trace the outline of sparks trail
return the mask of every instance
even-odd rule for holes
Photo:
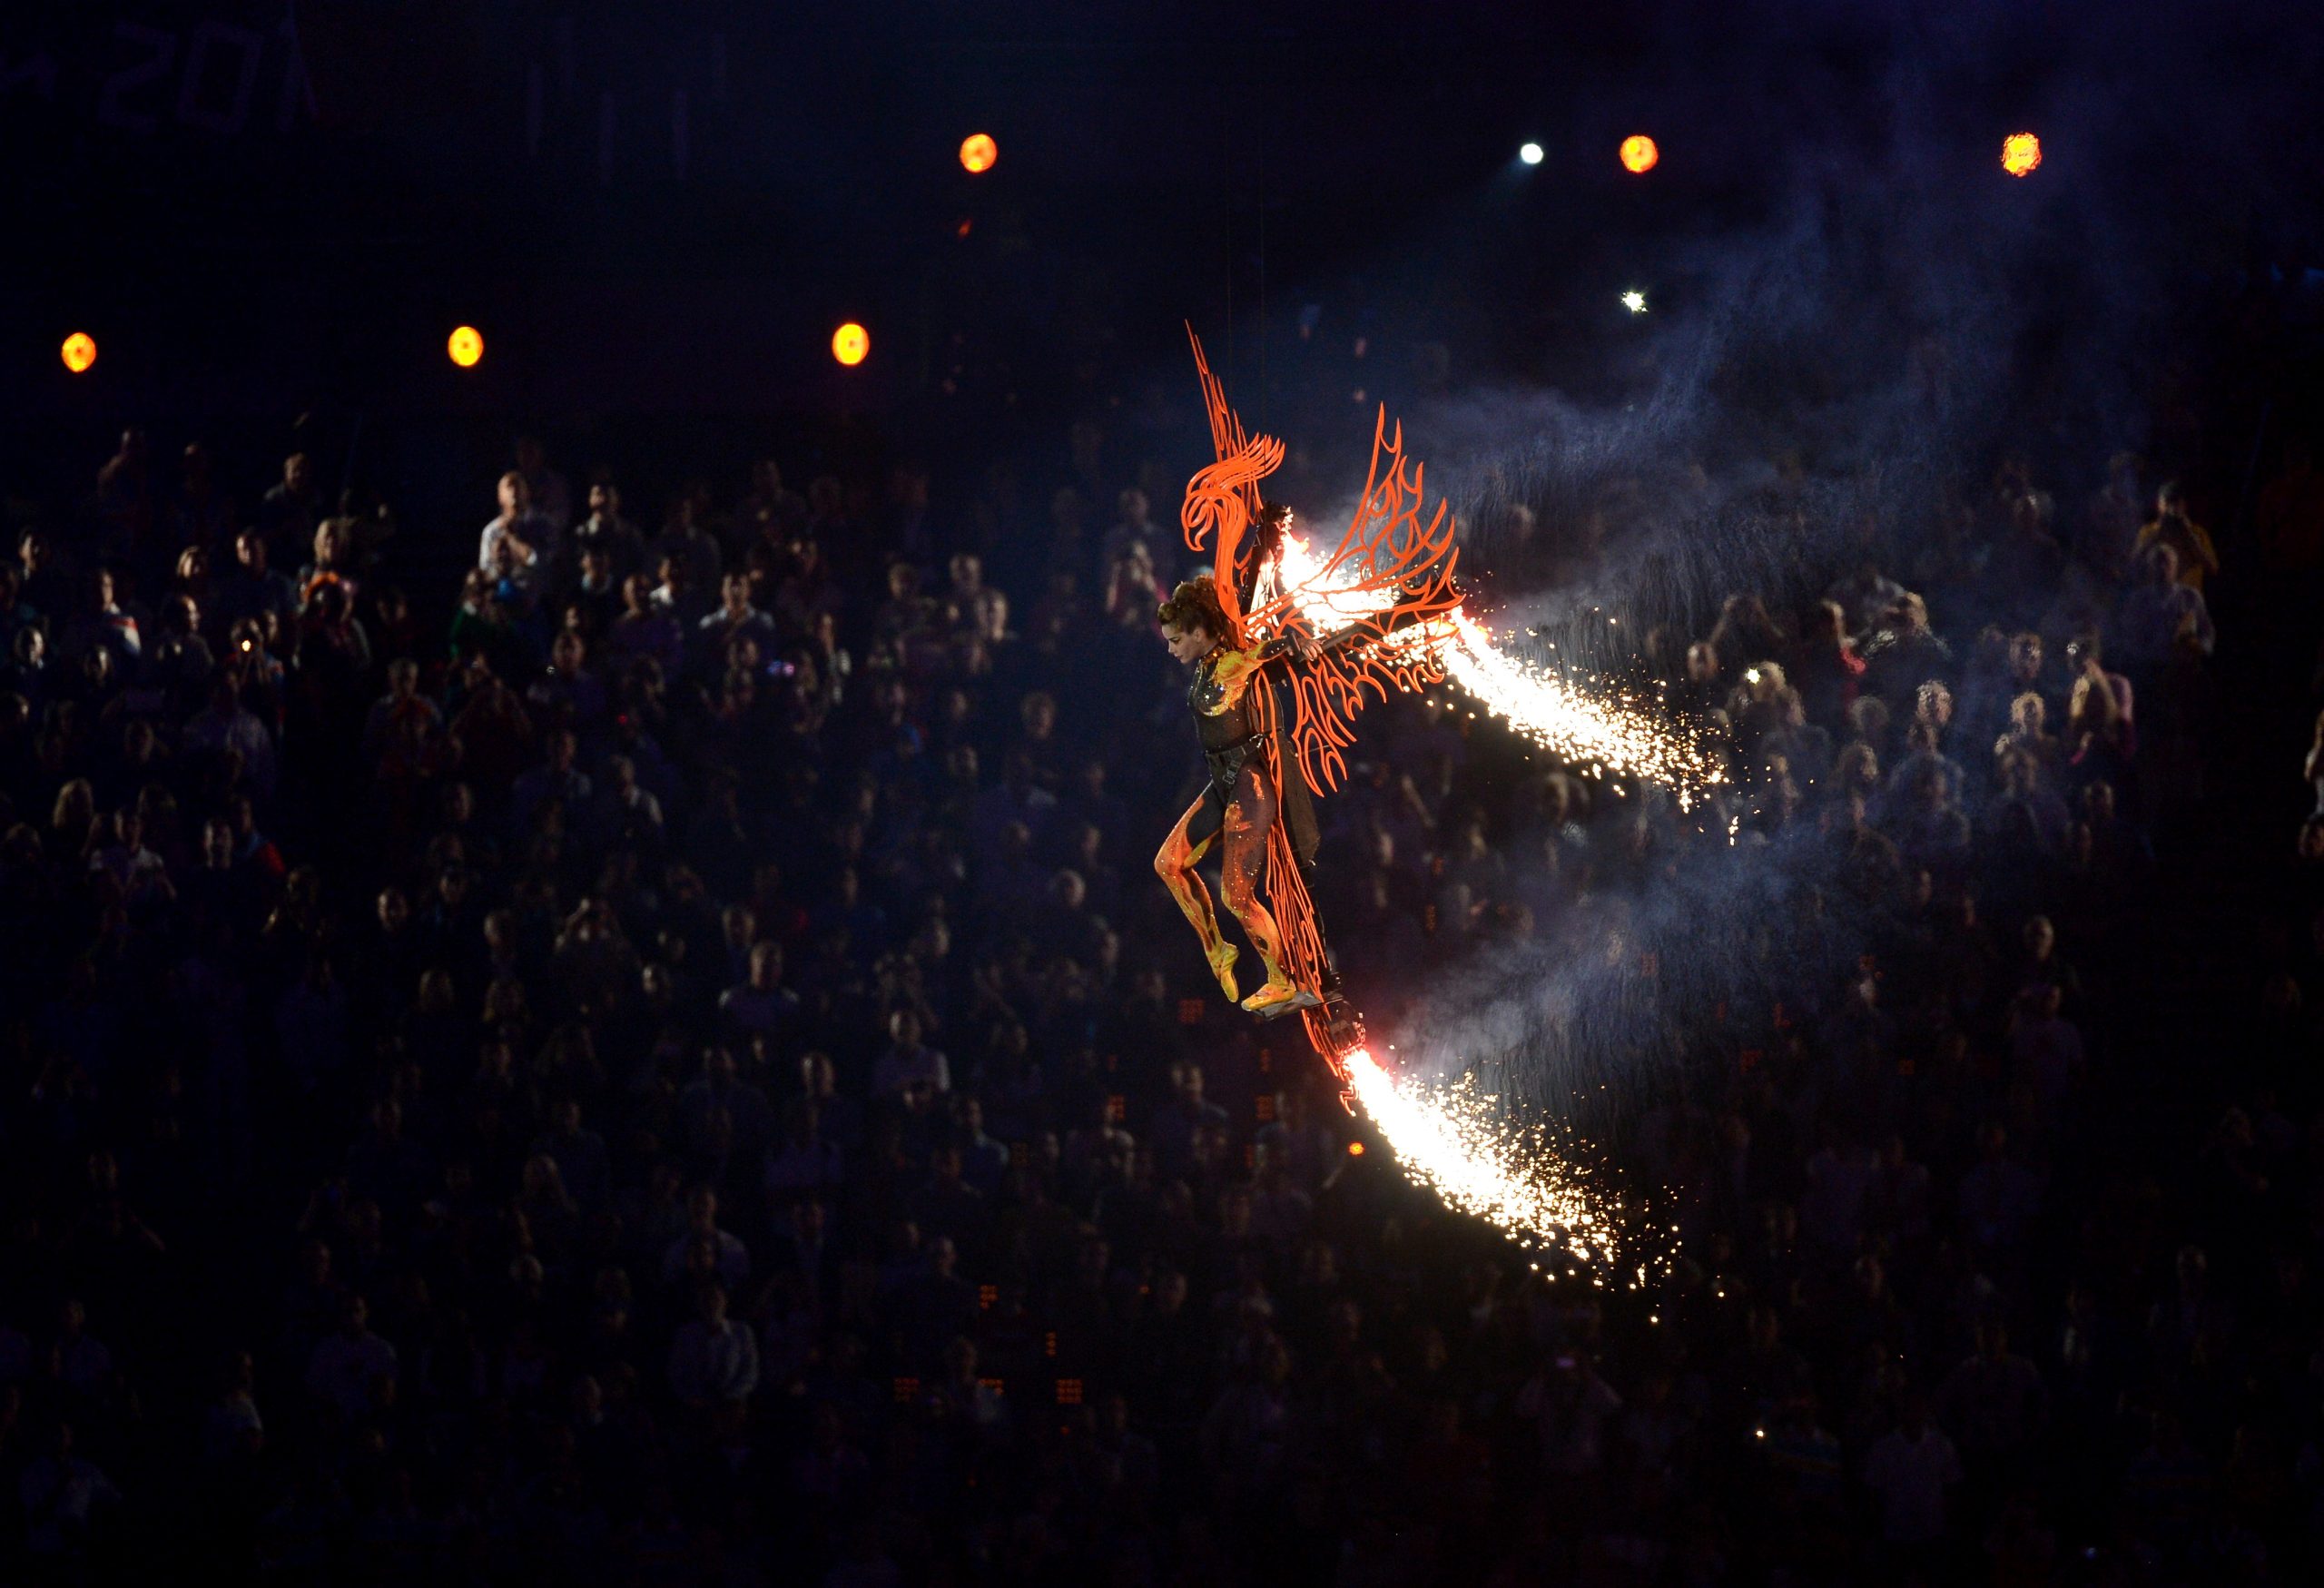
[[[1658,705],[1605,686],[1585,686],[1498,648],[1486,626],[1462,608],[1392,634],[1379,643],[1392,653],[1425,656],[1430,664],[1482,709],[1521,735],[1592,775],[1607,771],[1669,786],[1681,811],[1689,810],[1709,789],[1725,781],[1723,770],[1695,736],[1674,727]]]
[[[1364,700],[1449,680],[1489,715],[1592,776],[1610,773],[1667,785],[1683,811],[1725,778],[1714,756],[1651,704],[1541,667],[1498,647],[1454,581],[1455,527],[1443,500],[1427,513],[1423,470],[1381,409],[1366,484],[1348,526],[1328,550],[1292,529],[1292,511],[1258,492],[1285,456],[1280,439],[1246,433],[1194,340],[1216,460],[1190,479],[1180,514],[1188,547],[1215,559],[1208,583],[1181,585],[1159,616],[1173,654],[1196,669],[1192,694],[1228,840],[1229,903],[1260,952],[1269,981],[1243,1005],[1256,1013],[1299,1011],[1312,1043],[1343,1085],[1343,1100],[1374,1120],[1409,1179],[1525,1243],[1604,1272],[1627,1253],[1617,1207],[1551,1139],[1550,1124],[1513,1122],[1469,1073],[1450,1080],[1396,1080],[1376,1060],[1338,981],[1303,873],[1314,853],[1295,819],[1272,819],[1279,794],[1287,814],[1339,784]],[[1211,824],[1197,801],[1157,859],[1230,998],[1234,950],[1222,942],[1193,866],[1207,848]],[[1265,904],[1233,893],[1234,881],[1264,864]],[[1265,833],[1238,832],[1232,814],[1249,808],[1266,813]]]
[[[1452,1206],[1529,1243],[1558,1246],[1582,1261],[1610,1263],[1618,1258],[1620,1238],[1612,1218],[1580,1170],[1555,1153],[1543,1153],[1537,1135],[1513,1134],[1503,1128],[1489,1097],[1477,1091],[1474,1074],[1432,1085],[1400,1083],[1374,1060],[1366,1048],[1345,1055],[1350,1083],[1365,1113],[1393,1150],[1403,1172]]]

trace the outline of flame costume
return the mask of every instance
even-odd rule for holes
[[[1429,625],[1458,606],[1453,523],[1443,502],[1424,521],[1422,469],[1404,456],[1400,424],[1391,432],[1384,407],[1375,424],[1371,474],[1350,523],[1334,547],[1321,552],[1286,536],[1287,514],[1261,501],[1258,486],[1284,459],[1282,440],[1245,432],[1189,329],[1217,459],[1189,480],[1180,515],[1188,548],[1212,554],[1216,646],[1197,661],[1188,695],[1206,757],[1207,784],[1157,853],[1155,867],[1194,926],[1224,990],[1234,996],[1236,951],[1223,941],[1196,864],[1219,843],[1226,902],[1265,963],[1268,981],[1243,1005],[1261,1014],[1302,1007],[1311,1041],[1342,1075],[1341,1057],[1359,1038],[1341,1004],[1306,881],[1317,834],[1311,800],[1338,784],[1364,699],[1443,677]],[[1206,600],[1198,620],[1214,623]]]
[[[1318,836],[1308,791],[1297,777],[1284,786],[1280,686],[1273,643],[1237,650],[1222,641],[1195,665],[1187,696],[1206,759],[1206,786],[1168,835],[1156,859],[1156,869],[1196,930],[1209,964],[1228,998],[1236,998],[1236,949],[1223,940],[1206,886],[1196,867],[1216,844],[1220,849],[1224,901],[1263,961],[1267,981],[1242,1006],[1258,1012],[1295,1001],[1300,990],[1287,971],[1282,931],[1262,893],[1278,827],[1287,827],[1289,856],[1303,871],[1313,864]],[[1316,959],[1328,977],[1328,960],[1319,952]]]

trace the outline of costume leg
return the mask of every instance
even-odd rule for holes
[[[1196,866],[1217,841],[1214,796],[1206,792],[1182,816],[1154,857],[1154,869],[1196,932],[1209,965],[1230,1001],[1237,997],[1233,968],[1239,952],[1222,939],[1209,892]],[[1206,825],[1212,829],[1198,839],[1193,834]]]
[[[1268,973],[1266,987],[1252,996],[1273,1003],[1290,994],[1292,985],[1284,969],[1281,932],[1259,892],[1265,874],[1269,838],[1278,815],[1278,804],[1271,778],[1256,761],[1245,766],[1226,805],[1223,831],[1222,880],[1226,903],[1260,955]]]

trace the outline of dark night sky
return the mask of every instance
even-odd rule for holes
[[[1541,306],[1643,260],[1674,277],[1686,243],[1765,222],[1811,187],[1963,210],[1996,203],[1998,138],[2021,124],[2044,133],[2052,162],[2040,177],[2067,252],[2082,209],[2191,270],[2315,261],[2319,128],[2298,97],[2319,41],[2289,6],[1862,4],[1574,5],[943,4],[864,8],[380,0],[80,6],[0,24],[0,124],[11,144],[0,202],[25,222],[0,265],[0,301],[27,330],[0,353],[13,410],[54,398],[55,330],[103,327],[110,380],[172,406],[275,402],[281,387],[444,397],[431,352],[458,319],[489,327],[497,399],[532,407],[752,409],[820,398],[828,327],[849,315],[873,324],[883,367],[856,394],[878,406],[932,377],[950,331],[970,326],[989,352],[1150,357],[1174,349],[1180,318],[1250,322],[1264,283],[1278,323],[1304,301],[1393,278],[1396,311],[1486,365],[1504,356],[1520,370],[1557,318]],[[1643,183],[1615,168],[1619,137],[1643,128],[1663,141],[1665,165]],[[978,128],[1000,138],[1000,168],[972,183],[950,152]],[[1510,154],[1531,136],[1550,159],[1521,179]],[[299,96],[292,37],[313,92]]]

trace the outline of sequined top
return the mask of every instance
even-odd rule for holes
[[[1256,733],[1246,700],[1247,686],[1256,669],[1246,655],[1221,647],[1201,660],[1194,669],[1188,690],[1188,705],[1195,717],[1202,746],[1206,753],[1216,752],[1251,740]]]

